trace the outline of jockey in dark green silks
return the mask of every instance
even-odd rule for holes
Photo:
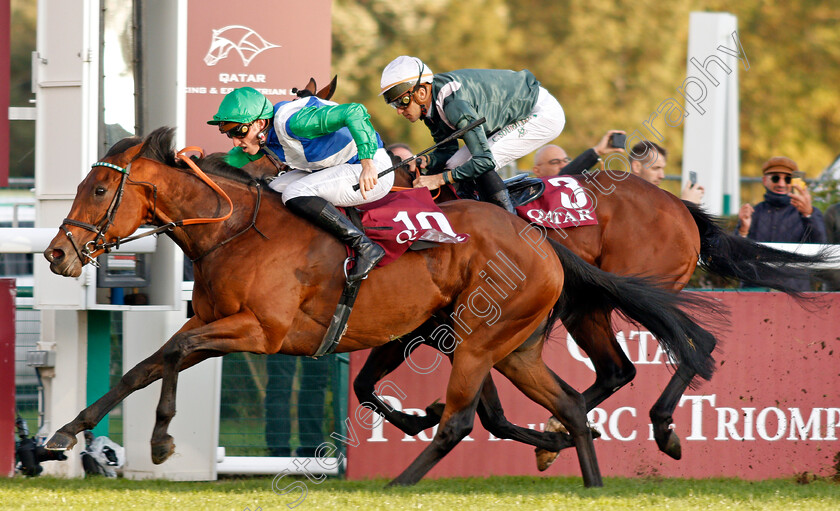
[[[433,190],[445,184],[463,181],[475,180],[484,199],[497,204],[511,212],[513,207],[506,189],[496,170],[534,151],[557,137],[562,131],[566,120],[563,109],[554,97],[544,89],[530,71],[466,69],[436,75],[417,57],[401,56],[388,64],[381,76],[381,93],[386,101],[411,123],[421,119],[430,130],[434,140],[438,142],[477,119],[486,118],[486,123],[467,132],[463,137],[466,146],[459,150],[457,139],[443,145],[422,160],[421,167],[440,173],[421,176],[414,183],[415,188],[425,186]]]
[[[215,125],[233,141],[234,147],[228,154],[227,163],[240,167],[265,155],[294,169],[279,176],[268,185],[280,193],[287,208],[325,230],[356,251],[355,265],[348,275],[348,282],[362,280],[385,255],[384,249],[372,241],[345,216],[338,211],[335,206],[349,207],[375,201],[385,196],[393,185],[393,173],[378,179],[377,174],[391,166],[390,160],[364,106],[354,103],[340,105],[314,96],[304,97],[274,105],[258,91],[249,87],[237,88],[224,97],[217,114],[207,124]],[[352,190],[357,183],[359,191]]]

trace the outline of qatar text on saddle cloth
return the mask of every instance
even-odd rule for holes
[[[540,197],[526,204],[515,208],[519,216],[528,221],[546,227],[558,229],[598,224],[592,193],[581,186],[578,180],[570,176],[559,176],[550,178],[540,178],[545,184],[545,191]]]

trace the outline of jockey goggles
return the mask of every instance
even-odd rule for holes
[[[413,96],[414,90],[410,90],[387,104],[396,109],[407,108],[410,104]]]
[[[388,105],[396,109],[405,108],[410,105],[413,95],[418,90],[423,74],[423,65],[420,63],[418,76],[413,86],[408,83],[397,84],[384,93],[384,98]]]
[[[220,132],[225,134],[229,138],[244,138],[250,130],[251,123],[243,123],[228,122],[224,123],[220,123],[219,128]]]

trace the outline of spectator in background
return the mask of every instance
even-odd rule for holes
[[[544,178],[553,177],[559,175],[563,169],[571,163],[572,159],[569,158],[565,150],[559,146],[552,144],[541,147],[535,154],[534,165],[531,172],[538,178]]]
[[[395,165],[407,159],[412,158],[414,154],[408,145],[403,143],[394,143],[386,146],[386,149],[390,154],[394,156],[393,160]],[[416,166],[414,159],[405,166],[413,174],[415,170]]]
[[[809,190],[791,184],[793,173],[799,170],[797,164],[790,158],[779,156],[768,159],[762,166],[763,176],[763,184],[767,190],[762,201],[754,207],[747,203],[740,208],[737,232],[740,236],[763,242],[796,243],[826,243],[826,233],[822,215],[819,210],[813,207]],[[801,291],[811,290],[810,280],[805,279],[791,279],[788,283],[792,287]]]
[[[620,130],[609,130],[595,146],[585,151],[573,160],[569,158],[565,150],[557,145],[549,144],[539,149],[535,155],[535,162],[532,171],[536,177],[551,177],[559,175],[575,175],[592,168],[605,155],[618,152],[624,152],[624,148],[615,148],[610,146],[610,138],[613,133],[625,133]]]
[[[823,215],[826,232],[827,243],[832,244],[840,244],[840,203],[836,203],[828,207]],[[827,271],[821,276],[826,279],[825,289],[828,291],[840,291],[840,271],[835,270],[831,271]]]
[[[652,142],[646,140],[636,144],[631,151],[633,157],[630,161],[632,173],[657,186],[660,186],[661,181],[665,176],[665,168],[667,161],[667,151],[662,147]],[[698,184],[687,183],[681,192],[681,199],[697,204],[699,204],[705,192],[704,187]]]

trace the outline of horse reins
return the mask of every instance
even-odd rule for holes
[[[89,262],[96,267],[100,266],[92,255],[100,250],[106,253],[110,252],[110,248],[118,248],[122,244],[142,238],[171,230],[176,227],[190,225],[223,222],[230,218],[233,212],[233,203],[229,196],[214,182],[185,154],[189,152],[197,152],[203,156],[203,150],[197,147],[187,147],[176,153],[176,158],[185,162],[195,173],[197,177],[227,201],[229,208],[227,214],[221,217],[205,218],[195,218],[173,221],[144,233],[124,238],[118,238],[112,242],[104,242],[105,234],[112,225],[117,210],[123,198],[125,186],[130,174],[131,162],[124,168],[112,163],[100,161],[92,164],[90,168],[103,167],[120,172],[121,177],[119,186],[102,220],[95,225],[70,218],[65,218],[59,228],[65,233],[80,260],[85,264]],[[80,248],[69,230],[64,225],[75,226],[95,233],[96,237]],[[260,189],[258,185],[258,195],[254,216],[250,225],[232,237],[217,245],[194,260],[197,260],[242,234],[253,226],[256,230],[255,222],[260,202]],[[154,196],[153,217],[156,210],[157,189],[153,184]]]
[[[413,179],[412,181],[417,179],[420,175],[419,168],[415,166],[415,168],[413,172],[404,165],[400,167],[406,169],[404,170],[410,174],[408,175],[413,175]],[[392,186],[391,191],[411,190],[415,189],[412,187],[408,187]],[[437,193],[432,196],[432,200],[437,199],[441,192],[441,187],[437,188]],[[407,163],[406,161],[402,163]]]

